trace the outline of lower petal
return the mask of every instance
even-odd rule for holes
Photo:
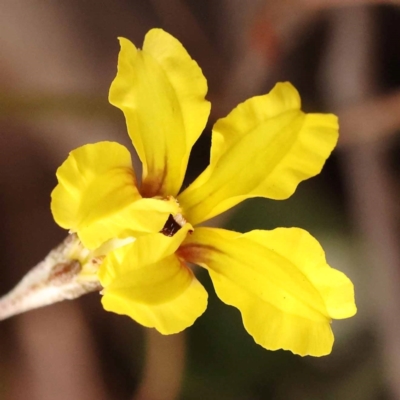
[[[156,304],[148,304],[135,301],[125,292],[112,289],[105,291],[102,301],[104,309],[122,315],[127,315],[142,325],[150,328],[154,328],[161,333],[166,335],[178,333],[192,325],[198,317],[202,315],[207,306],[207,294],[204,288],[196,278],[192,276],[191,283],[186,289],[181,291],[176,297],[167,302]]]
[[[179,251],[179,255],[189,261],[200,265],[208,269],[216,291],[221,300],[238,308],[241,312],[245,328],[253,337],[258,344],[270,350],[285,349],[300,355],[322,356],[331,353],[334,338],[330,326],[331,318],[346,318],[355,314],[353,285],[345,275],[327,265],[323,251],[316,240],[305,231],[295,228],[287,229],[281,228],[271,231],[254,231],[244,234],[219,229],[199,228],[192,235],[188,236]]]
[[[177,333],[192,325],[197,318],[205,311],[207,304],[207,292],[184,262],[175,255],[175,251],[184,238],[191,226],[183,227],[174,237],[167,237],[161,234],[146,235],[139,238],[133,243],[111,252],[106,258],[99,271],[99,277],[104,288],[102,302],[105,309],[119,314],[127,315],[142,325],[155,328],[162,334],[170,334]]]

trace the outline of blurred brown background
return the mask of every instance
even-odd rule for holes
[[[1,220],[0,289],[3,294],[67,235],[53,222],[49,207],[50,193],[56,183],[55,171],[72,149],[80,145],[106,139],[130,145],[122,113],[107,103],[108,88],[116,72],[118,47],[117,36],[125,36],[140,46],[148,29],[160,26],[178,38],[201,67],[209,83],[209,98],[213,105],[209,126],[193,150],[188,179],[192,179],[208,163],[211,125],[246,98],[269,91],[276,81],[289,80],[301,91],[305,111],[335,111],[341,118],[340,144],[318,178],[302,183],[293,197],[285,202],[251,199],[220,220],[220,224],[239,231],[280,226],[299,226],[308,230],[322,242],[331,265],[347,273],[354,280],[359,311],[354,319],[334,322],[336,341],[332,355],[320,359],[302,358],[283,351],[269,352],[256,345],[244,329],[238,312],[218,301],[206,274],[199,275],[210,293],[209,309],[185,335],[163,337],[144,329],[131,320],[103,311],[97,294],[34,311],[0,323],[0,400],[66,400],[119,399],[152,400],[185,399],[254,400],[377,400],[400,399],[400,246],[399,225],[400,31],[400,1],[324,0],[79,0],[1,0],[0,9],[0,211]]]

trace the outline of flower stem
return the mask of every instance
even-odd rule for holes
[[[82,269],[82,262],[79,257],[75,258],[72,256],[76,251],[80,244],[78,238],[74,235],[69,235],[61,244],[50,252],[44,260],[31,269],[19,283],[7,294],[0,298],[0,321],[21,313],[68,299],[74,299],[92,291],[100,290],[101,288],[97,279],[82,280],[79,275]]]

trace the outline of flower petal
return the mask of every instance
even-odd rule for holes
[[[212,145],[210,165],[206,169],[179,197],[179,201],[185,211],[185,217],[194,225],[221,213],[248,198],[260,196],[275,199],[284,199],[291,196],[300,182],[318,174],[321,170],[325,161],[333,149],[338,139],[338,127],[337,118],[330,114],[305,114],[301,111],[299,94],[290,83],[279,83],[269,94],[252,98],[241,104],[226,117],[217,121],[213,129]]]
[[[191,149],[204,128],[210,111],[210,103],[204,99],[207,91],[207,83],[197,63],[191,59],[179,41],[160,29],[152,29],[147,33],[142,50],[137,49],[128,39],[120,38],[121,49],[118,62],[118,73],[110,88],[109,102],[124,111],[130,136],[143,164],[143,175],[141,192],[144,197],[151,197],[157,195],[176,195],[180,189],[185,173]]]
[[[171,334],[179,332],[192,325],[197,318],[205,311],[207,304],[207,293],[204,288],[195,277],[192,271],[174,253],[186,235],[191,226],[187,224],[171,238],[160,234],[147,235],[139,238],[133,243],[115,250],[108,255],[100,268],[99,275],[100,281],[105,288],[103,292],[102,304],[106,310],[129,316],[144,326],[153,327],[163,334]]]
[[[52,193],[51,209],[56,222],[62,227],[77,233],[84,246],[90,249],[95,249],[107,240],[114,238],[123,238],[138,232],[159,232],[170,214],[176,214],[179,210],[178,204],[172,199],[168,201],[153,199],[142,199],[137,188],[129,152],[124,146],[113,142],[101,142],[99,143],[86,145],[72,151],[66,160],[57,171],[57,176],[59,183]]]
[[[353,285],[344,274],[328,266],[322,249],[316,240],[305,231],[297,228],[281,228],[271,231],[254,231],[244,234],[219,229],[205,228],[197,228],[193,234],[187,237],[178,254],[189,261],[203,266],[208,269],[218,295],[225,303],[237,307],[242,314],[244,326],[258,344],[270,350],[285,349],[301,355],[321,356],[330,353],[334,340],[330,325],[331,318],[346,318],[355,314]]]

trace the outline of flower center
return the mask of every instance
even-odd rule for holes
[[[186,221],[182,215],[183,214],[176,214],[174,217],[171,213],[169,217],[160,233],[164,234],[166,236],[172,237],[177,232],[185,225]]]

